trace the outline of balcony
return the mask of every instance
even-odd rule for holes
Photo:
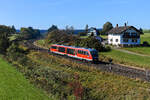
[[[123,35],[123,38],[140,38],[140,35]]]

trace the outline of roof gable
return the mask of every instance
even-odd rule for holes
[[[142,33],[140,31],[133,26],[124,26],[120,27],[116,27],[112,29],[107,33],[110,34],[121,34],[127,30],[130,29],[132,29],[138,32],[138,33]]]

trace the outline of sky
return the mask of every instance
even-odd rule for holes
[[[67,25],[72,26],[76,29],[84,29],[87,23],[90,27],[102,28],[103,24],[107,22],[108,21],[112,23],[115,28],[116,24],[120,26],[124,25],[125,22],[128,22],[128,25],[132,25],[138,28],[149,29],[150,29],[150,0],[0,0],[0,24],[9,26],[13,25],[18,29],[21,27],[28,27],[30,26],[34,28],[43,29],[48,29],[52,24],[56,25],[61,29],[65,28]]]

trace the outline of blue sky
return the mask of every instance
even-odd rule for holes
[[[105,22],[110,21],[114,26],[118,23],[119,25],[123,25],[124,23],[128,21],[128,25],[133,25],[138,28],[150,29],[150,0],[0,0],[0,24],[9,25],[14,25],[18,29],[21,27],[26,27],[31,26],[35,28],[46,29],[48,28],[53,24],[57,25],[60,29],[65,28],[66,25],[74,26],[75,29],[78,29],[85,28],[86,23],[87,24],[92,27],[94,27],[101,28]]]

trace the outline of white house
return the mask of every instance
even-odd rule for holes
[[[86,35],[91,36],[98,36],[98,30],[95,28],[91,27],[89,30],[88,34]]]
[[[92,27],[89,29],[89,31],[87,35],[88,36],[93,36],[95,39],[99,40],[100,44],[103,40],[103,38],[97,35],[99,35],[99,34],[97,29]]]
[[[141,31],[140,31],[134,27],[132,26],[126,26],[126,23],[125,26],[118,27],[118,23],[117,26],[109,31],[108,34],[108,44],[119,46],[124,46],[139,45],[140,43],[140,37]]]

